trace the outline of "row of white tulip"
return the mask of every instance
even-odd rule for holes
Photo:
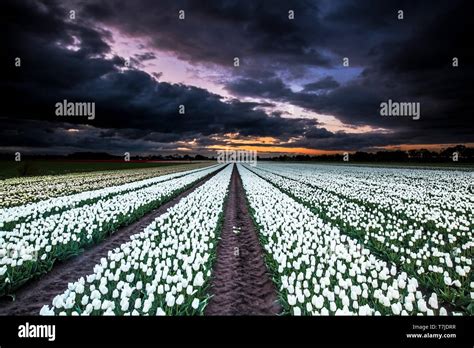
[[[11,230],[20,222],[28,222],[43,217],[47,214],[57,214],[70,209],[109,198],[115,195],[123,194],[147,187],[172,179],[200,171],[207,171],[213,167],[209,167],[202,169],[200,168],[182,172],[181,171],[123,184],[78,193],[65,196],[57,197],[33,203],[8,208],[0,209],[0,229]]]
[[[254,169],[258,174],[312,208],[312,210],[326,221],[336,224],[341,228],[343,232],[358,239],[365,245],[390,261],[394,262],[411,275],[419,279],[422,285],[437,292],[444,300],[450,302],[454,305],[467,311],[473,300],[474,294],[472,287],[472,262],[474,239],[471,230],[462,227],[447,231],[427,229],[415,221],[408,221],[396,214],[373,206],[368,206],[322,189],[294,177],[281,167],[274,168],[267,164],[265,169]]]
[[[193,171],[189,174],[129,192],[67,210],[60,213],[37,218],[31,221],[19,223],[10,231],[0,231],[0,293],[14,290],[18,285],[38,274],[49,270],[56,259],[63,259],[80,252],[83,247],[93,244],[107,236],[120,226],[130,223],[161,204],[165,200],[204,177],[220,169],[223,165],[217,165],[203,170]]]
[[[45,305],[41,310],[40,315],[150,315],[201,314],[208,300],[207,288],[212,267],[224,205],[233,167],[229,165],[190,194],[181,200],[142,231],[132,236],[130,241],[113,250],[95,266],[93,272],[68,285],[68,289],[54,298],[51,306]]]
[[[271,165],[261,164],[261,168],[280,173],[302,182],[310,184],[324,190],[356,200],[372,204],[399,214],[403,214],[418,220],[424,219],[433,224],[448,230],[457,226],[464,228],[470,228],[474,223],[472,216],[474,211],[474,195],[472,189],[473,172],[462,170],[427,170],[359,167],[351,166],[336,166],[300,164],[296,165]]]
[[[400,270],[396,266],[378,258],[356,240],[341,233],[338,227],[324,221],[304,205],[299,203],[268,182],[240,165],[238,167],[251,210],[263,240],[263,245],[269,259],[267,263],[272,268],[274,279],[279,287],[281,303],[287,313],[298,315],[423,315],[448,314],[447,310],[439,305],[436,293],[425,293],[420,289],[417,279]]]
[[[203,167],[209,165],[205,163],[200,163],[196,164],[184,164],[138,169],[130,169],[114,171],[107,171],[80,173],[75,173],[60,175],[37,176],[5,179],[0,181],[0,207],[11,207],[56,197],[114,186],[167,174]]]

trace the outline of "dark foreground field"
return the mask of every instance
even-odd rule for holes
[[[136,162],[132,161],[128,162],[123,161],[76,161],[42,160],[28,160],[20,162],[8,161],[0,161],[0,179],[7,179],[5,178],[47,175],[55,175],[71,173],[101,171],[112,170],[133,169],[169,166],[174,165],[194,163],[197,161],[176,161]]]

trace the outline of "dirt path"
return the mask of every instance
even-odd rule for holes
[[[46,304],[51,304],[54,297],[67,289],[67,283],[75,281],[82,276],[92,273],[95,265],[100,262],[100,259],[107,256],[108,251],[118,247],[125,242],[127,242],[132,234],[137,233],[142,230],[147,226],[157,217],[165,212],[169,208],[174,205],[182,198],[188,195],[198,187],[205,183],[208,179],[217,173],[216,172],[204,178],[197,184],[182,193],[175,198],[156,209],[148,213],[135,223],[119,229],[98,244],[86,250],[82,254],[67,260],[61,262],[57,262],[50,272],[38,279],[32,281],[16,291],[16,300],[12,302],[10,298],[6,297],[0,299],[0,315],[38,315],[42,306]]]
[[[230,190],[225,209],[224,224],[219,244],[217,248],[217,258],[214,268],[211,286],[211,293],[212,297],[206,309],[205,315],[276,315],[281,311],[275,287],[266,268],[263,257],[263,251],[245,201],[245,195],[240,176],[235,166],[231,180]]]

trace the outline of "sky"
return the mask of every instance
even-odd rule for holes
[[[0,152],[15,152],[61,154],[83,151],[141,154],[212,154],[221,149],[256,150],[263,154],[317,154],[388,149],[439,148],[453,144],[473,144],[473,40],[469,31],[473,1],[451,1],[285,0],[221,0],[217,1],[145,0],[72,0],[61,1],[17,0],[2,2],[2,106],[0,113]],[[388,101],[419,103],[421,117],[387,117],[380,114],[381,103]],[[64,101],[94,103],[96,116],[92,119],[82,116],[57,116],[56,104]]]

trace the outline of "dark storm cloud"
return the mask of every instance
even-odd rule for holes
[[[7,31],[15,29],[6,44],[9,59],[6,77],[1,83],[7,102],[2,111],[2,125],[10,120],[26,120],[19,125],[20,133],[12,137],[12,128],[3,127],[1,132],[10,135],[3,138],[4,145],[33,146],[45,147],[69,144],[71,139],[92,145],[94,137],[118,141],[115,137],[132,140],[151,140],[155,135],[154,142],[187,140],[201,136],[237,132],[245,136],[273,136],[285,139],[299,134],[314,125],[314,121],[303,119],[289,120],[275,115],[271,117],[257,107],[268,106],[267,103],[242,102],[236,99],[225,101],[219,96],[200,88],[163,82],[159,83],[146,73],[139,70],[123,69],[125,61],[120,56],[105,60],[105,54],[110,52],[110,47],[100,38],[106,34],[76,23],[72,24],[62,18],[66,12],[52,6],[48,8],[49,16],[45,17],[40,8],[31,3],[21,3],[21,9],[11,5],[10,11],[23,13],[31,20],[30,26],[18,27],[15,19],[3,23]],[[64,101],[95,102],[96,116],[94,120],[75,117],[59,117],[55,115],[55,103]],[[82,125],[86,123],[91,125],[80,132],[70,134],[57,131],[67,124]],[[48,23],[47,39],[36,37],[34,23],[40,26],[40,22],[47,19]],[[74,44],[73,36],[82,43],[79,50],[70,50],[65,47]],[[22,68],[13,67],[11,63],[16,55],[22,58]],[[46,126],[38,127],[27,120],[42,120]],[[179,105],[185,105],[185,115],[178,114]],[[103,142],[95,142],[98,147],[103,146]],[[35,128],[28,137],[29,128]],[[93,127],[104,129],[100,132]],[[21,37],[21,45],[16,44]],[[26,96],[29,102],[24,102]]]
[[[281,80],[241,77],[227,84],[228,90],[240,96],[262,96],[294,104],[316,112],[333,115],[348,125],[381,127],[396,131],[402,141],[407,140],[412,143],[421,142],[473,142],[474,137],[470,119],[474,104],[474,96],[470,84],[474,77],[473,62],[473,52],[467,44],[470,40],[466,30],[469,26],[468,14],[473,6],[468,2],[416,2],[398,3],[347,1],[329,11],[325,18],[327,26],[340,33],[334,37],[330,46],[332,50],[350,57],[351,64],[363,64],[364,70],[359,77],[337,87],[334,83],[330,92],[315,95],[308,93],[312,84],[307,84],[301,92],[294,92]],[[384,118],[379,115],[380,102],[388,100],[421,102],[421,119],[415,122],[405,118]],[[396,10],[404,9],[405,21],[396,20]],[[452,67],[452,57],[459,57],[460,67]],[[411,134],[407,139],[403,134]]]
[[[228,83],[227,88],[228,90],[237,95],[259,97],[277,99],[284,99],[288,96],[292,94],[291,88],[288,88],[280,78],[263,79],[245,78],[241,78],[243,79],[234,80]]]
[[[473,141],[472,136],[466,130],[474,100],[470,82],[474,76],[472,65],[473,56],[469,44],[468,29],[472,4],[468,1],[319,1],[255,1],[249,2],[227,1],[211,1],[204,4],[191,1],[161,1],[159,5],[146,1],[118,3],[104,0],[85,7],[86,12],[100,21],[113,25],[130,34],[149,36],[156,47],[173,51],[181,58],[194,62],[215,63],[229,67],[233,56],[240,56],[244,64],[233,72],[236,78],[227,82],[227,88],[236,95],[274,99],[295,104],[316,112],[330,114],[349,125],[382,127],[397,131],[409,131],[416,139],[425,139],[423,131],[433,132],[431,142],[444,141]],[[359,78],[340,85],[330,75],[321,81],[304,85],[303,93],[293,93],[287,83],[275,73],[285,72],[294,79],[304,77],[311,66],[323,68],[341,66],[342,57],[349,57],[351,66],[363,67],[363,73]],[[393,100],[421,102],[422,119],[416,124],[405,119],[387,119],[379,116],[380,103],[389,98]],[[460,66],[456,69],[450,66],[453,56],[460,58]],[[186,20],[178,21],[177,15],[179,9],[186,10]],[[290,9],[295,11],[295,20],[289,21],[287,15]],[[306,93],[318,89],[330,91],[317,95]],[[404,19],[398,20],[398,9],[403,11]],[[140,12],[141,21],[134,20]]]
[[[135,68],[141,69],[144,67],[143,62],[149,61],[157,58],[155,54],[152,52],[146,52],[144,53],[132,55],[134,56],[130,58],[129,59],[128,65],[130,66],[130,65],[134,67]],[[161,76],[160,73],[153,73],[153,77],[154,75],[158,80]]]
[[[474,76],[471,40],[467,33],[472,5],[466,1],[256,1],[125,1],[119,0],[47,2],[22,0],[2,2],[2,12],[6,14],[1,25],[5,38],[2,42],[6,68],[1,81],[2,94],[7,101],[2,109],[0,124],[18,120],[21,135],[15,136],[15,127],[2,127],[0,134],[3,146],[13,145],[45,147],[68,143],[70,147],[93,146],[100,148],[136,146],[142,150],[195,139],[200,144],[212,144],[211,135],[237,132],[244,136],[272,136],[283,140],[300,136],[300,141],[291,145],[325,149],[353,149],[407,143],[474,142],[470,117],[474,106],[474,97],[470,85]],[[153,72],[154,78],[141,70],[144,61],[157,58],[152,49],[168,51],[185,61],[231,67],[234,57],[241,57],[241,66],[220,80],[235,97],[246,96],[264,100],[258,103],[228,100],[201,88],[160,82],[162,74]],[[261,109],[276,101],[290,103],[318,113],[333,115],[350,127],[367,125],[389,129],[389,133],[374,132],[362,134],[333,133],[319,126],[316,121],[301,118],[285,119],[277,111],[267,113]],[[104,28],[115,29],[130,37],[146,37],[151,42],[145,53],[131,55],[133,69],[124,69],[125,59],[113,55],[108,44],[114,37]],[[384,118],[379,115],[380,102],[388,99],[421,102],[421,120]],[[54,117],[54,103],[63,100],[96,102],[96,120],[60,118]],[[342,57],[350,57],[351,67],[362,68],[360,77],[343,82],[330,72],[341,65]],[[78,134],[65,131],[71,124],[84,128]],[[67,18],[69,8],[77,10],[77,19],[72,21]],[[22,58],[22,68],[11,66],[15,56]],[[294,80],[302,79],[301,92],[294,92]],[[450,64],[453,56],[459,57],[460,66],[454,69]],[[396,20],[397,9],[404,9],[405,20]],[[186,11],[186,20],[179,21],[177,12],[182,9]],[[178,115],[178,107],[181,103],[186,109],[186,115]],[[295,20],[288,20],[288,10],[295,10]]]
[[[141,61],[151,60],[156,58],[156,55],[152,52],[146,52],[142,54],[139,54],[135,55],[135,57],[138,61],[143,62]]]
[[[125,152],[138,153],[149,153],[155,150],[165,151],[172,153],[176,148],[174,141],[183,140],[172,134],[151,133],[143,136],[143,132],[139,133],[132,129],[127,130],[101,129],[85,125],[32,120],[3,120],[0,141],[0,148],[18,150],[29,152],[33,149],[38,153],[56,153],[78,151],[103,151],[121,155]]]
[[[184,134],[198,131],[203,135],[219,134],[231,132],[239,132],[243,135],[266,136],[275,136],[279,137],[292,136],[314,122],[302,119],[290,120],[279,117],[269,117],[264,111],[256,109],[261,104],[248,102],[242,102],[236,99],[224,102],[221,97],[201,88],[165,83],[158,83],[147,74],[137,70],[129,70],[119,73],[111,73],[83,84],[74,90],[68,90],[63,96],[71,100],[76,99],[81,95],[82,99],[96,101],[97,118],[89,123],[95,126],[109,128],[135,128],[144,131],[158,131],[168,133]],[[178,111],[180,105],[185,106],[185,114],[181,115]],[[51,119],[56,118],[53,114],[49,113]]]
[[[284,0],[244,1],[227,0],[199,2],[198,1],[166,0],[159,1],[147,0],[143,1],[105,0],[106,1],[83,2],[83,10],[86,15],[109,25],[117,27],[129,34],[150,37],[155,47],[176,52],[179,57],[194,62],[211,62],[231,66],[233,57],[238,56],[244,59],[248,57],[253,60],[272,55],[274,60],[285,62],[289,61],[315,65],[328,65],[330,61],[315,45],[317,39],[322,44],[325,40],[325,29],[318,20],[319,10],[314,1],[295,1],[290,3]],[[299,20],[290,21],[288,17],[288,10],[293,10]],[[185,20],[179,20],[177,13],[181,10],[185,10]]]
[[[473,131],[470,125],[470,111],[474,106],[472,100],[466,100],[461,102],[462,98],[432,98],[428,95],[414,93],[410,86],[401,84],[398,89],[385,86],[382,77],[377,76],[361,78],[324,93],[316,95],[306,90],[299,92],[294,92],[280,81],[268,80],[241,79],[228,84],[229,91],[242,96],[256,96],[269,98],[293,104],[318,113],[332,115],[350,126],[362,126],[369,125],[376,128],[383,128],[395,131],[395,136],[374,138],[372,133],[358,136],[360,138],[366,137],[371,140],[391,139],[391,144],[401,143],[406,140],[410,143],[434,143],[467,142],[473,141]],[[421,118],[416,121],[408,117],[382,117],[379,112],[380,108],[380,103],[389,99],[401,101],[420,102],[421,112]],[[356,146],[357,143],[350,141],[348,146]],[[404,138],[403,134],[411,134]]]
[[[329,76],[315,82],[306,84],[304,86],[304,90],[305,92],[312,91],[316,91],[330,89],[336,88],[340,86],[340,85],[333,77]]]

